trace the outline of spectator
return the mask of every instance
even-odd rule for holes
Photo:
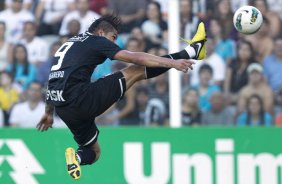
[[[280,36],[276,38],[274,42],[274,53],[268,56],[264,59],[263,64],[264,72],[268,82],[275,93],[279,93],[279,91],[282,87],[282,63],[282,36]]]
[[[0,108],[0,128],[4,126],[4,116],[2,110]]]
[[[191,77],[190,81],[191,85],[194,85],[199,83],[199,72],[198,74],[199,69],[203,64],[207,64],[211,66],[214,74],[212,77],[212,83],[218,85],[218,86],[222,86],[223,84],[224,78],[225,80],[226,65],[223,59],[214,51],[214,46],[212,38],[206,41],[206,57],[203,61],[199,62],[195,62],[197,63],[193,66],[193,70],[191,72],[190,70]]]
[[[274,12],[269,10],[268,5],[266,0],[250,0],[250,4],[256,7],[261,11],[262,15],[268,19],[269,20],[271,29],[270,28],[270,33],[273,38],[277,36],[281,33],[281,21],[278,13]]]
[[[143,44],[144,42],[144,51],[146,51],[146,52],[150,49],[154,47],[155,47],[151,40],[149,40],[149,38],[145,36],[143,31],[142,31],[140,27],[134,27],[131,32],[130,37],[136,38],[142,42]]]
[[[167,77],[168,79],[168,74],[166,73],[167,74],[163,74],[157,77],[152,80],[150,80],[151,84],[149,86],[148,84],[149,96],[149,100],[154,99],[160,99],[164,104],[165,108],[165,112],[169,112],[169,95],[168,91],[169,89],[168,82]],[[164,122],[165,120],[165,124],[167,123],[166,121],[168,120],[169,114],[167,113]]]
[[[11,112],[10,121],[9,121],[12,126],[14,126],[22,128],[35,128],[36,125],[40,120],[45,111],[45,106],[43,101],[42,100],[42,86],[37,82],[32,82],[29,86],[27,92],[27,101],[17,104],[14,106]]]
[[[145,42],[144,41],[134,37],[130,37],[132,38],[129,38],[126,45],[126,49],[133,52],[144,52],[145,44]]]
[[[167,41],[167,31],[168,27],[167,23],[163,20],[161,12],[161,8],[159,3],[154,1],[150,3],[149,3],[147,7],[146,17],[147,19],[142,23],[141,28],[145,35],[145,36],[149,38],[152,43],[156,46],[158,46],[165,45],[165,44]]]
[[[216,19],[211,19],[210,22],[210,32],[211,38],[213,38],[215,42],[214,48],[216,53],[220,55],[224,60],[225,62],[229,63],[231,59],[233,59],[236,55],[236,51],[235,42],[232,40],[227,38],[225,30],[225,25],[223,26],[224,25],[220,23],[220,20]]]
[[[245,35],[244,38],[246,40],[250,42],[251,42],[255,52],[255,57],[258,62],[262,63],[262,62],[266,56],[268,56],[273,50],[274,41],[270,35],[270,28],[271,30],[270,24],[267,18],[265,16],[262,25],[257,33],[252,35]]]
[[[73,11],[75,8],[75,0],[39,0],[39,2],[35,13],[36,19],[40,26],[39,25],[38,35],[58,34],[59,32],[60,26],[63,19],[65,15],[69,12]]]
[[[98,14],[103,15],[107,14],[107,7],[108,5],[107,0],[90,0],[90,10],[91,10],[98,13]]]
[[[51,47],[49,55],[49,58],[41,65],[40,66],[37,73],[37,77],[36,78],[39,83],[43,86],[45,86],[48,81],[50,70],[53,64],[54,54],[55,56],[56,51],[60,48],[61,44],[61,42],[54,42]]]
[[[10,113],[10,111],[13,105],[18,102],[19,98],[19,95],[17,89],[14,87],[13,86],[12,76],[10,73],[6,72],[2,72],[0,78],[0,109],[2,109],[4,114],[4,121],[6,126],[8,126],[8,122]]]
[[[29,11],[31,10],[32,6],[32,0],[23,0],[23,8]],[[5,0],[5,7],[6,9],[11,8],[13,1],[14,0]]]
[[[21,37],[22,35],[22,31],[24,22],[29,21],[33,21],[34,19],[34,15],[27,11],[28,10],[23,9],[23,0],[12,0],[12,2],[11,7],[5,10],[0,13],[0,21],[6,22],[5,23],[7,27],[7,40],[12,43],[16,43]]]
[[[247,100],[247,111],[240,114],[238,118],[237,119],[237,125],[242,126],[271,126],[272,124],[272,117],[269,113],[265,112],[264,107],[263,109],[264,106],[262,98],[259,95],[255,94],[253,95],[251,95]]]
[[[27,49],[28,53],[28,60],[29,62],[37,67],[39,67],[42,63],[46,61],[48,57],[48,46],[46,42],[41,38],[37,36],[36,37],[37,27],[35,23],[36,22],[32,22],[28,21],[24,23],[23,35],[23,39],[20,40],[20,43],[24,45]]]
[[[78,20],[74,19],[70,21],[69,22],[67,26],[68,32],[68,36],[71,37],[75,36],[79,34],[80,29],[81,25],[80,27],[80,22]]]
[[[77,0],[77,10],[67,13],[63,19],[61,27],[59,33],[61,35],[65,35],[69,34],[68,30],[67,29],[68,24],[71,20],[75,19],[79,21],[81,26],[79,33],[82,33],[88,30],[88,28],[92,22],[100,17],[101,16],[94,12],[89,10],[89,1],[87,0]]]
[[[201,121],[201,112],[198,105],[198,98],[199,98],[197,90],[192,88],[185,91],[182,98],[182,125],[187,126],[189,126],[200,125]]]
[[[221,23],[222,27],[224,27],[224,36],[225,38],[229,38],[235,40],[237,40],[238,36],[238,32],[233,25],[233,13],[231,7],[230,0],[217,0],[215,3],[215,9],[214,14],[216,19]]]
[[[167,125],[168,121],[167,120],[167,114],[168,112],[163,101],[159,98],[151,98],[148,102],[145,112],[145,117],[144,119],[145,125],[150,126],[162,126]]]
[[[210,65],[206,64],[204,64],[200,67],[199,72],[199,77],[200,79],[199,84],[197,84],[194,86],[193,87],[198,90],[199,94],[199,106],[202,112],[208,111],[211,109],[211,105],[209,100],[213,93],[220,91],[220,88],[216,85],[210,84],[213,74],[213,71]]]
[[[224,85],[224,91],[227,98],[231,104],[233,104],[237,102],[238,98],[238,93],[242,87],[244,87],[248,82],[248,78],[247,69],[249,65],[255,61],[254,57],[255,55],[253,48],[250,42],[242,40],[238,43],[237,50],[237,58],[233,60],[232,60],[227,69],[226,74]]]
[[[4,21],[3,23],[1,20],[0,25],[0,71],[1,71],[5,70],[8,65],[9,61],[8,58],[9,54],[9,50],[10,46],[5,38],[6,29],[6,25]]]
[[[247,99],[251,96],[255,94],[261,97],[264,102],[264,108],[266,112],[272,113],[273,111],[273,102],[274,96],[272,91],[270,87],[264,82],[263,81],[263,69],[261,65],[257,63],[254,63],[250,64],[247,70],[248,76],[248,84],[240,90],[238,100],[238,112],[240,113],[246,111],[246,105]]]
[[[123,23],[120,31],[122,33],[128,33],[135,27],[140,25],[142,21],[145,17],[145,12],[147,3],[146,0],[129,0],[131,1],[125,0],[108,0],[109,10],[109,12],[113,12],[119,14]],[[126,4],[126,9],[125,7]]]
[[[149,119],[149,117],[145,117],[146,108],[147,108],[149,100],[149,94],[148,89],[144,86],[139,85],[136,89],[136,107],[138,114],[138,124],[141,125],[145,125],[145,120],[148,119]]]
[[[195,33],[197,29],[199,21],[199,18],[195,15],[193,14],[192,9],[192,4],[191,0],[182,0],[178,3],[180,3],[180,19],[181,25],[180,23],[181,29],[180,27],[181,37],[188,39],[191,39],[192,37]]]
[[[228,126],[233,125],[233,115],[229,109],[227,108],[225,108],[224,97],[222,93],[220,92],[216,92],[212,94],[210,98],[211,108],[209,111],[203,113],[202,118],[202,122],[201,120],[202,125],[210,125],[214,126],[217,125],[224,126]]]
[[[23,89],[27,89],[28,85],[33,81],[35,80],[36,74],[36,69],[34,65],[28,62],[28,57],[26,48],[24,45],[18,44],[19,45],[15,45],[13,49],[13,53],[12,64],[11,64],[7,67],[7,71],[12,73],[15,82],[19,83]]]

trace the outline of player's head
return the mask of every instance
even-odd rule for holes
[[[112,15],[107,15],[103,16],[92,23],[89,28],[88,31],[96,35],[103,36],[112,41],[114,41],[116,40],[120,24],[121,24],[121,20],[119,16],[111,14]]]

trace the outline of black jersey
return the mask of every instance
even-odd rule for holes
[[[93,35],[88,32],[79,35],[71,38],[58,49],[54,56],[55,57],[51,69],[49,76],[48,86],[46,99],[47,103],[51,104],[55,106],[61,106],[69,103],[76,98],[87,89],[91,80],[91,76],[96,66],[102,63],[108,58],[112,59],[117,52],[121,50],[118,46],[106,38],[105,37],[97,36]]]

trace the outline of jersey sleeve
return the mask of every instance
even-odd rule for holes
[[[123,50],[120,47],[106,38],[104,37],[97,37],[99,38],[95,40],[95,43],[91,44],[94,46],[96,51],[103,56],[112,60],[114,59],[115,54],[121,50]]]

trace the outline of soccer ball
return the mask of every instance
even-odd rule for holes
[[[250,6],[243,6],[236,10],[236,11],[233,17],[233,23],[235,27],[240,33],[247,34],[252,34],[257,32],[260,28],[262,24],[263,20],[262,14],[261,13],[256,7]]]

